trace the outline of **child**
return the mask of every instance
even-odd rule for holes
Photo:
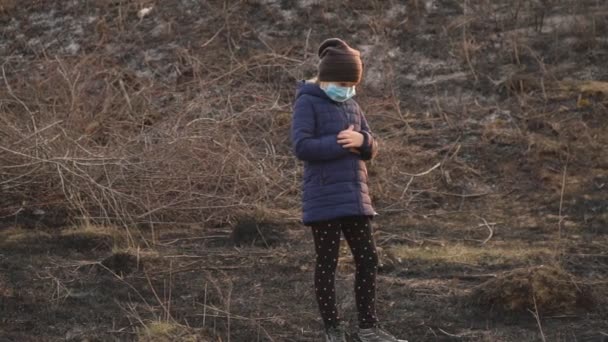
[[[346,342],[344,329],[338,316],[335,293],[335,273],[339,254],[340,234],[344,234],[356,262],[355,291],[359,323],[359,328],[356,334],[361,342],[398,342],[396,338],[379,328],[375,308],[375,290],[378,258],[372,232],[371,219],[375,214],[368,191],[366,166],[364,161],[372,159],[377,151],[377,146],[364,116],[357,103],[351,99],[355,94],[355,86],[361,82],[362,64],[359,51],[352,49],[344,41],[335,38],[324,41],[320,46],[318,52],[320,59],[317,78],[301,82],[297,91],[292,124],[292,140],[294,152],[297,158],[304,161],[303,188],[303,222],[312,228],[316,252],[316,267],[314,275],[315,294],[324,323],[326,342]]]

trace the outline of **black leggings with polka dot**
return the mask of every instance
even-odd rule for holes
[[[339,254],[339,249],[341,233],[343,233],[354,257],[356,269],[355,280],[355,299],[358,311],[359,327],[364,328],[373,327],[377,321],[375,309],[375,290],[378,259],[374,240],[372,234],[372,227],[370,218],[366,216],[356,216],[315,223],[311,225],[316,249],[316,266],[314,276],[315,294],[324,323],[326,327],[336,326],[340,320],[337,308],[335,292],[335,275]]]

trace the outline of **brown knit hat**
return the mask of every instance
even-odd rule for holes
[[[320,60],[318,68],[318,80],[328,82],[353,82],[358,84],[361,80],[363,67],[359,51],[351,48],[347,43],[340,39],[336,38],[332,38],[324,41],[320,46],[318,52]]]

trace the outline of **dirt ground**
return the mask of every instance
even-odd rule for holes
[[[608,53],[608,5],[596,0],[537,1],[318,1],[300,0],[158,1],[102,0],[53,2],[0,0],[0,55],[3,59],[0,92],[0,299],[0,341],[321,341],[321,323],[311,289],[314,253],[310,231],[299,223],[299,165],[291,155],[289,143],[290,108],[296,81],[314,74],[316,46],[325,38],[338,35],[363,52],[366,70],[357,97],[380,143],[380,155],[369,167],[371,193],[379,215],[374,221],[382,265],[378,281],[378,314],[387,329],[411,341],[608,341]],[[85,165],[66,158],[83,150],[110,157],[122,153],[125,145],[153,147],[160,157],[142,167]],[[352,262],[344,245],[337,280],[340,309],[350,329],[356,324]],[[251,145],[225,150],[240,163],[233,167],[205,154],[242,138]],[[109,195],[140,174],[159,181],[135,183],[124,205]],[[203,145],[183,145],[178,133],[202,123],[209,128],[191,132]],[[178,189],[186,179],[198,206],[184,204]],[[46,173],[11,158],[24,157],[50,165]],[[44,138],[30,143],[31,134],[9,135],[28,127]],[[96,202],[89,184],[104,187],[102,200]],[[69,149],[52,145],[66,135],[72,143]],[[159,203],[143,206],[131,197]],[[192,168],[171,164],[179,159]],[[33,153],[36,144],[48,146]]]

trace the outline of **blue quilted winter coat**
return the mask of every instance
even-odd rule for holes
[[[358,104],[352,99],[342,103],[331,100],[317,84],[300,81],[298,85],[294,107],[291,136],[293,150],[297,158],[304,161],[302,207],[304,224],[309,225],[314,222],[359,215],[372,216],[376,214],[372,206],[367,183],[367,169],[364,161],[372,158],[376,152],[376,145],[366,120]],[[355,130],[363,134],[365,143],[359,148],[360,155],[341,146],[337,141],[337,134],[352,124]]]

